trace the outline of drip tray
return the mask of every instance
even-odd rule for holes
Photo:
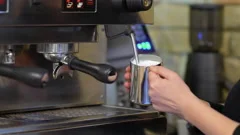
[[[34,122],[44,121],[59,120],[64,119],[75,118],[84,117],[88,118],[90,116],[113,116],[117,114],[121,114],[133,112],[128,110],[127,111],[127,112],[121,109],[109,108],[104,107],[100,106],[96,106],[98,107],[92,107],[74,108],[65,109],[55,110],[43,111],[39,112],[23,113],[19,113],[6,115],[2,116],[2,117],[13,120],[28,121],[36,121]]]
[[[89,107],[69,108],[64,109],[48,110],[35,112],[19,113],[0,115],[0,134],[18,134],[19,131],[24,132],[32,132],[44,130],[52,130],[61,128],[82,127],[97,125],[101,125],[108,124],[125,122],[130,121],[134,121],[144,119],[153,119],[161,117],[158,112],[134,109],[116,107],[104,106],[93,106]]]

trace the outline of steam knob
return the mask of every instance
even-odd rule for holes
[[[152,7],[153,1],[154,0],[125,0],[126,2],[127,9],[130,11],[136,11],[134,12],[140,11],[144,11],[148,10]]]
[[[134,12],[145,11],[149,10],[152,6],[153,4],[153,0],[112,0],[112,4],[115,9],[128,11],[129,12]]]

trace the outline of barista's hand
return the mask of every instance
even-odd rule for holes
[[[149,79],[149,83],[150,87],[149,94],[154,108],[159,111],[164,112],[173,113],[180,116],[183,116],[183,109],[187,108],[183,108],[193,99],[194,99],[198,98],[194,96],[187,85],[184,82],[179,75],[178,75],[174,72],[162,66],[155,66],[157,67],[152,67],[150,68]]]
[[[127,90],[130,90],[131,82],[131,70],[129,65],[126,69],[126,71],[124,77],[126,81],[125,81],[124,85]]]
[[[174,72],[167,69],[163,67],[154,67],[150,68],[150,72],[151,71],[149,75],[150,91],[149,93],[151,97],[153,103],[153,107],[158,111],[174,113],[181,117],[182,117],[181,111],[185,105],[189,103],[187,102],[191,102],[191,98],[198,98],[193,95],[188,87],[182,79]],[[124,85],[127,90],[130,90],[131,82],[131,70],[129,65],[126,69],[125,76],[124,76],[126,81]],[[206,106],[210,106],[208,102],[198,99],[196,99],[204,103]]]

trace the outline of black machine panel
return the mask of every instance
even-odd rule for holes
[[[0,0],[0,12],[1,10],[0,19],[0,27],[11,26],[67,26],[85,25],[108,24],[138,24],[153,23],[153,8],[146,11],[138,9],[141,12],[132,11],[128,11],[118,10],[113,2],[115,0]],[[9,11],[7,8],[9,4]],[[123,4],[122,6],[123,10],[124,8]]]
[[[9,4],[7,0],[0,0],[0,13],[7,13],[8,11],[8,6]]]
[[[143,0],[81,0],[0,0],[0,45],[9,44],[27,44],[50,43],[56,43],[81,42],[96,42],[96,25],[123,24],[149,24],[153,23],[153,9],[151,8],[146,10],[146,8],[140,8],[144,6],[140,4]],[[148,2],[145,6],[151,7],[151,4]]]

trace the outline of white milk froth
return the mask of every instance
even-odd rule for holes
[[[147,66],[145,67],[151,66],[155,66],[160,64],[160,62],[149,60],[140,60],[138,64],[136,65],[141,66]],[[136,62],[134,59],[133,64],[136,64]]]

